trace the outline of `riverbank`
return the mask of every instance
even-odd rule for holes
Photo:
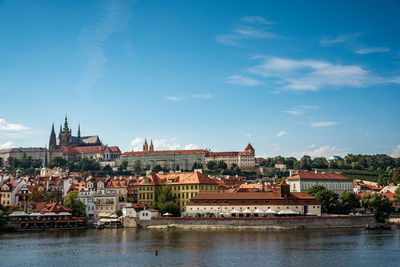
[[[374,215],[356,216],[344,216],[304,217],[270,218],[164,218],[152,218],[152,220],[140,221],[140,227],[147,229],[159,229],[163,230],[178,229],[214,230],[222,229],[227,230],[234,229],[243,230],[248,229],[261,230],[298,229],[327,228],[352,227],[364,227],[372,224],[376,221]]]

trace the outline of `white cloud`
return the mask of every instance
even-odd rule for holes
[[[255,66],[249,69],[249,72],[262,77],[271,79],[282,89],[298,91],[316,91],[325,88],[356,87],[364,87],[380,81],[373,79],[372,74],[368,71],[357,65],[344,65],[334,64],[324,61],[304,59],[306,60],[299,60],[273,57],[258,57],[259,60],[261,58],[261,64]]]
[[[303,115],[308,110],[318,110],[319,108],[319,106],[313,106],[303,105],[299,105],[301,106],[297,106],[289,110],[284,111],[284,113],[285,113],[298,116]]]
[[[298,159],[299,159],[304,155],[308,155],[313,158],[318,157],[323,157],[327,158],[332,156],[333,155],[342,155],[347,154],[344,149],[339,149],[334,146],[326,145],[324,146],[322,146],[314,150],[299,152],[292,153],[291,156],[295,157]]]
[[[287,132],[285,131],[281,131],[275,136],[278,137],[282,137],[282,136],[287,134]]]
[[[9,131],[21,131],[29,129],[25,126],[21,124],[17,124],[9,123],[5,120],[6,119],[0,118],[0,130]]]
[[[247,133],[246,136],[248,138],[249,138],[253,135],[251,133]]]
[[[237,26],[233,31],[233,33],[227,34],[221,34],[216,37],[216,41],[221,44],[235,46],[239,45],[241,40],[252,39],[267,39],[278,38],[279,36],[271,32],[267,29],[267,25],[273,24],[264,18],[259,16],[246,16],[241,19]]]
[[[339,43],[342,43],[356,38],[363,34],[360,33],[353,33],[349,34],[346,34],[337,36],[336,38],[331,38],[325,37],[319,41],[323,45],[331,45]]]
[[[199,146],[198,146],[194,144],[189,144],[185,146],[184,149],[186,150],[190,150],[199,149]]]
[[[246,16],[242,18],[241,17],[241,21],[254,24],[258,23],[263,24],[267,24],[265,25],[272,24],[274,23],[268,21],[264,18],[260,16]]]
[[[137,137],[137,138],[131,141],[130,145],[130,149],[133,151],[141,151],[143,148],[144,139],[139,137]]]
[[[385,47],[370,47],[368,48],[361,48],[355,51],[356,54],[365,54],[376,53],[380,53],[389,52],[390,50],[389,48]]]
[[[237,85],[244,86],[248,87],[255,86],[259,85],[261,83],[259,81],[252,78],[246,77],[239,75],[236,75],[228,77],[225,80],[226,83]]]
[[[178,102],[176,101],[181,101],[187,99],[211,99],[212,97],[211,93],[205,93],[203,94],[195,94],[183,96],[166,96],[165,98],[171,101]]]
[[[6,149],[14,147],[14,143],[10,141],[3,144],[0,144],[0,149]]]
[[[313,148],[317,146],[315,144],[311,144],[311,145],[308,147],[312,149]]]
[[[394,148],[393,148],[391,156],[396,158],[400,157],[400,145],[398,145]]]
[[[153,139],[154,149],[157,150],[176,150],[181,148],[181,145],[174,141],[165,139],[155,139],[154,141]]]
[[[77,90],[83,94],[87,94],[97,81],[102,78],[105,72],[104,66],[107,61],[104,51],[104,45],[112,35],[123,30],[128,26],[131,15],[131,3],[128,1],[111,1],[100,7],[97,13],[97,19],[92,23],[87,25],[82,29],[77,41],[85,55],[87,59],[86,65],[83,69],[83,76],[77,86]]]
[[[326,121],[324,122],[319,122],[311,123],[311,127],[326,127],[333,126],[337,124],[337,122],[330,121]]]
[[[182,99],[176,96],[166,96],[165,98],[171,101],[176,101],[174,102],[179,101]]]

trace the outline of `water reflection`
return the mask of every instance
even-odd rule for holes
[[[46,265],[53,266],[65,265],[116,266],[139,265],[149,266],[160,265],[185,266],[208,266],[212,265],[231,266],[252,264],[259,265],[284,265],[288,266],[327,265],[343,266],[356,263],[366,265],[389,263],[393,266],[400,263],[400,230],[386,231],[368,231],[353,229],[266,231],[157,231],[130,229],[116,229],[94,230],[87,230],[21,233],[0,235],[0,266],[14,266],[29,265],[41,266]],[[155,257],[153,253],[156,248],[159,252],[159,256]]]

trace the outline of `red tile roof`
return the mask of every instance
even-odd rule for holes
[[[134,155],[153,154],[181,154],[200,153],[206,153],[206,150],[167,150],[163,151],[145,151],[129,152],[125,152],[121,154],[123,155]]]
[[[334,172],[324,172],[306,171],[297,171],[293,174],[294,175],[287,178],[288,179],[307,179],[326,180],[347,180],[352,181],[353,179]]]
[[[182,173],[178,173],[158,174],[152,173],[147,176],[143,180],[139,182],[139,185],[163,185],[168,184],[172,185],[187,184],[210,184],[217,185],[217,183],[214,179],[209,177],[206,175],[199,172],[184,172]]]

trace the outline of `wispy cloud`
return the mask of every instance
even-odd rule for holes
[[[21,124],[8,123],[5,119],[1,118],[0,119],[0,131],[23,131],[28,129],[29,128]]]
[[[266,25],[273,24],[272,22],[268,21],[263,17],[259,16],[246,16],[241,18],[241,21],[254,24],[260,23],[258,24],[264,24]]]
[[[331,121],[325,121],[323,122],[315,122],[310,124],[310,126],[315,128],[316,127],[328,127],[333,126],[337,124],[337,122]]]
[[[271,32],[267,27],[272,23],[268,21],[264,18],[259,16],[247,16],[242,18],[235,28],[233,29],[233,33],[217,35],[216,41],[221,44],[233,46],[236,46],[240,44],[240,41],[248,39],[267,39],[276,38],[280,37],[276,34]]]
[[[285,131],[281,131],[275,136],[278,137],[282,137],[282,136],[287,134],[287,132]]]
[[[331,45],[346,42],[350,40],[354,39],[362,35],[362,33],[350,33],[352,34],[348,34],[340,35],[334,38],[327,37],[323,37],[320,41],[321,44],[324,45]]]
[[[248,133],[245,135],[247,139],[248,138],[249,138],[253,135],[250,133]]]
[[[356,50],[355,53],[358,54],[363,54],[378,53],[382,53],[389,52],[390,50],[390,48],[384,47],[369,47],[365,48],[361,48]]]
[[[308,59],[293,59],[274,57],[258,56],[253,58],[261,63],[248,69],[247,73],[253,74],[265,79],[269,79],[268,83],[272,85],[276,85],[277,89],[297,91],[317,91],[321,89],[352,87],[350,88],[365,87],[373,85],[380,84],[397,83],[397,77],[381,77],[373,73],[359,65],[347,65],[335,64],[327,61]]]
[[[394,148],[393,148],[391,156],[396,158],[400,157],[400,145],[398,145]]]
[[[179,101],[182,99],[176,96],[166,96],[165,98],[171,101]]]
[[[248,87],[260,85],[260,82],[257,80],[252,78],[239,75],[232,75],[234,76],[227,77],[225,80],[226,83],[243,86],[247,86]]]
[[[6,149],[14,147],[14,143],[10,141],[3,144],[0,144],[0,149]]]
[[[131,10],[132,2],[121,0],[119,1],[108,1],[98,9],[96,21],[85,26],[82,30],[78,38],[78,43],[80,46],[87,59],[86,65],[83,69],[83,76],[77,86],[77,90],[84,95],[88,94],[97,81],[102,78],[105,72],[104,66],[107,61],[104,51],[104,45],[114,33],[120,32],[128,27],[129,21],[132,15]]]
[[[166,96],[165,98],[171,101],[178,102],[176,101],[181,101],[189,99],[211,99],[212,97],[211,93],[205,93],[203,94],[194,94],[182,96]]]
[[[289,110],[285,110],[284,113],[285,113],[298,116],[305,114],[307,110],[318,110],[319,108],[319,106],[311,106],[305,105],[301,105],[299,106],[293,107],[293,108]]]

